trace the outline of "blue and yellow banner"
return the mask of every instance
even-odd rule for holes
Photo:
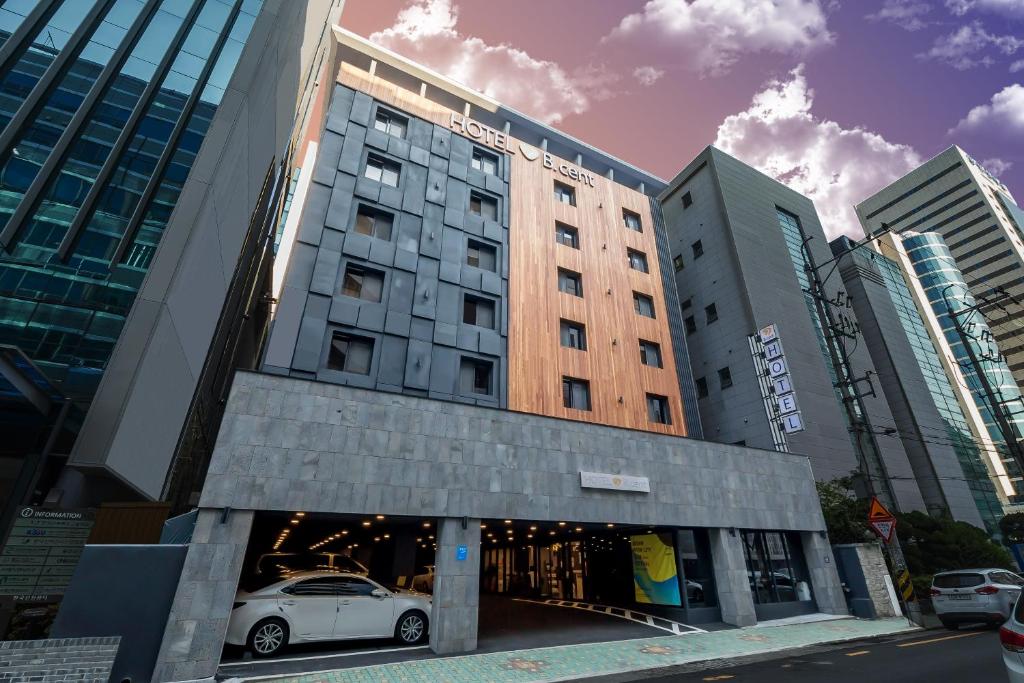
[[[681,606],[681,601],[675,553],[670,534],[643,534],[629,537],[632,550],[635,598],[638,603]]]

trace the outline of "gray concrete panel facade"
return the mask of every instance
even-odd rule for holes
[[[482,150],[497,166],[494,176],[472,168],[473,145],[468,139],[371,99],[368,95],[335,84],[282,296],[277,312],[278,320],[299,319],[298,325],[284,323],[273,328],[263,370],[327,382],[494,407],[506,406],[508,255],[508,159]],[[331,343],[336,333],[359,336],[372,342],[372,360],[367,373],[342,371],[330,366]],[[383,282],[378,296],[360,298],[345,292],[346,272],[368,272]],[[366,177],[367,159],[384,159],[398,167],[397,188]],[[367,235],[355,228],[358,212],[373,212],[391,224],[389,237]],[[491,367],[490,394],[476,393],[467,378],[469,363],[483,362]],[[493,311],[488,324],[466,324],[464,311],[468,303],[481,302]],[[378,115],[397,116],[404,122],[404,136],[394,136],[373,127]],[[470,210],[471,195],[496,202],[495,221]],[[488,252],[478,265],[468,264],[469,248]]]

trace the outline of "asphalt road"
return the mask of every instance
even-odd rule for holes
[[[875,683],[913,683],[968,682],[1003,683],[1007,682],[997,631],[990,629],[966,628],[956,632],[933,630],[910,638],[846,644],[842,647],[733,667],[723,667],[693,672],[639,678],[646,683],[687,683],[697,681],[718,681],[724,683]]]

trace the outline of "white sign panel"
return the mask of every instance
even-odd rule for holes
[[[797,411],[797,406],[795,394],[790,393],[781,396],[777,396],[776,400],[780,414],[784,415]]]
[[[773,390],[776,395],[781,395],[789,393],[793,391],[792,384],[788,376],[784,375],[776,378],[772,381],[772,386]]]
[[[771,360],[783,357],[784,354],[780,340],[776,339],[768,343],[763,346],[765,357],[767,360]]]
[[[593,488],[646,493],[650,493],[650,483],[647,477],[580,471],[580,484],[582,488]]]
[[[778,338],[777,330],[775,325],[769,325],[760,329],[758,333],[761,343],[766,344]]]
[[[786,433],[793,433],[804,429],[801,413],[797,412],[782,417],[783,428]]]
[[[788,374],[788,368],[784,358],[780,357],[767,362],[770,377],[773,379]]]

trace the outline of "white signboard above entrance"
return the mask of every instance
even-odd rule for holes
[[[450,128],[501,152],[513,155],[517,153],[512,141],[506,133],[494,129],[455,112],[450,113]],[[522,142],[517,142],[518,152],[529,161],[534,161],[542,157],[544,166],[570,179],[594,188],[594,175],[575,166],[558,160],[550,154],[537,149]]]
[[[646,493],[650,493],[650,483],[647,477],[580,471],[581,487]]]

